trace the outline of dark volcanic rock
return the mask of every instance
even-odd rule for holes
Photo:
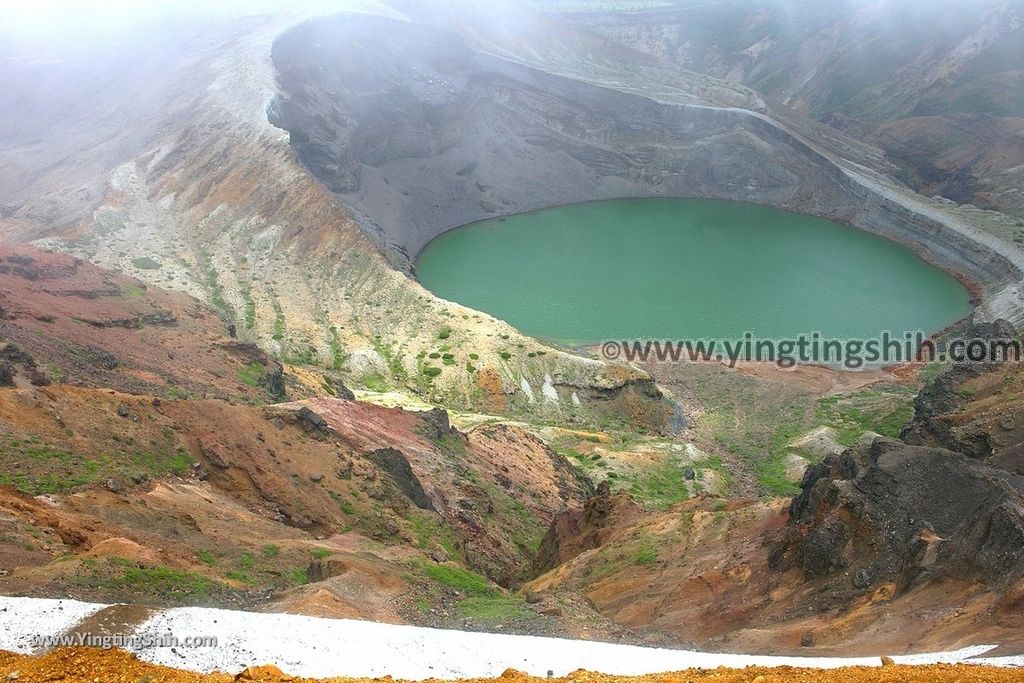
[[[419,509],[435,511],[435,507],[411,467],[407,458],[398,450],[391,448],[384,448],[367,453],[366,457],[390,476],[398,487]]]
[[[422,412],[418,414],[420,422],[421,433],[432,441],[436,441],[444,439],[452,435],[454,431],[451,426],[449,416],[446,410],[439,408],[435,408],[431,410]]]
[[[301,407],[297,413],[296,416],[301,427],[308,432],[327,432],[330,428],[327,422],[322,416],[306,407]]]
[[[260,381],[260,385],[276,400],[284,400],[287,395],[284,378],[283,366],[272,359],[268,358],[265,367],[264,375]]]
[[[14,386],[15,368],[13,364],[9,361],[0,362],[0,386],[9,387]]]
[[[351,389],[350,389],[339,379],[329,379],[325,378],[325,379],[334,391],[338,399],[351,401],[355,401],[355,396]]]
[[[1007,586],[1024,575],[1024,478],[986,466],[963,455],[940,449],[908,446],[894,440],[882,439],[860,452],[846,451],[808,469],[802,484],[802,493],[791,502],[789,526],[782,540],[773,548],[771,562],[775,568],[799,566],[808,578],[832,577],[843,571],[853,577],[854,585],[861,588],[880,581],[893,581],[902,589],[928,577],[949,576],[979,579],[991,585]]]
[[[921,390],[914,402],[915,413],[913,419],[903,430],[901,438],[911,445],[936,446],[950,449],[978,459],[987,459],[995,454],[996,448],[990,425],[980,424],[976,425],[964,424],[955,415],[971,402],[971,393],[964,390],[965,383],[1004,369],[1000,363],[960,363],[954,365]],[[981,340],[985,342],[1014,339],[1016,334],[1014,327],[1004,319],[995,322],[970,325],[961,336],[966,340]]]

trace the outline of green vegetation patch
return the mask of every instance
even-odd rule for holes
[[[194,461],[182,446],[175,448],[172,435],[166,442],[155,442],[144,446],[128,441],[115,442],[109,452],[94,456],[86,455],[41,441],[35,437],[20,439],[0,435],[0,484],[11,486],[28,495],[64,493],[79,487],[96,485],[111,479],[124,480],[133,476],[157,477],[167,474],[184,475]]]
[[[519,599],[501,596],[495,597],[467,597],[459,602],[456,609],[461,617],[484,623],[493,624],[516,620],[528,619],[536,615]]]
[[[134,600],[162,602],[169,601],[192,604],[206,600],[221,585],[197,573],[161,566],[146,566],[125,558],[113,557],[102,563],[93,560],[83,561],[79,574],[70,581],[77,586],[101,590],[114,595],[130,595]]]
[[[265,368],[262,364],[254,362],[247,365],[238,371],[238,379],[247,386],[254,388],[258,388],[265,374]]]
[[[474,572],[454,566],[442,564],[423,564],[422,569],[425,575],[434,581],[470,597],[496,597],[497,592],[486,578]]]
[[[651,508],[663,510],[687,499],[689,495],[684,473],[684,468],[677,457],[669,456],[660,464],[641,469],[622,478],[622,486],[638,501]]]
[[[897,385],[882,385],[850,394],[826,397],[819,400],[817,406],[817,420],[836,428],[840,444],[851,447],[863,433],[870,431],[893,438],[898,438],[902,430],[913,417],[913,401],[916,394],[913,388]]]
[[[209,301],[210,305],[222,312],[225,316],[232,320],[235,318],[235,311],[229,306],[224,298],[224,291],[220,279],[219,274],[214,265],[211,257],[209,253],[204,251],[200,255],[199,262],[199,266],[203,276],[206,287],[210,297]]]
[[[416,509],[410,515],[408,519],[412,533],[416,540],[417,547],[423,550],[428,550],[439,545],[452,559],[461,559],[462,555],[457,539],[451,528],[445,525],[437,514]]]
[[[716,368],[693,365],[686,368],[679,378],[704,406],[704,413],[693,427],[701,437],[718,445],[722,451],[735,455],[754,473],[762,493],[775,496],[791,496],[798,492],[799,487],[785,477],[785,460],[792,451],[787,444],[820,425],[836,429],[838,443],[853,446],[864,432],[872,431],[889,436],[898,436],[902,428],[912,418],[915,388],[901,385],[880,385],[847,394],[819,398],[798,387],[762,381]]]
[[[142,270],[157,270],[163,267],[161,263],[149,257],[140,257],[132,259],[132,265],[136,268]]]
[[[635,549],[634,564],[643,566],[652,565],[658,561],[659,553],[655,538],[649,535],[645,535]]]
[[[369,391],[379,393],[385,393],[389,391],[388,383],[382,375],[378,373],[374,373],[365,375],[358,381]]]

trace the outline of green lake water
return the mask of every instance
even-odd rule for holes
[[[715,200],[636,199],[580,204],[491,220],[452,230],[432,241],[417,259],[416,272],[421,283],[439,296],[491,314],[534,336],[572,345],[626,339],[738,339],[749,331],[761,338],[788,338],[816,332],[835,339],[876,338],[884,331],[933,333],[970,313],[969,293],[960,282],[896,243],[822,219],[746,203]]]

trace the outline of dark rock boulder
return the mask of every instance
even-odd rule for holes
[[[0,362],[0,387],[14,387],[14,380],[16,373],[14,365],[8,361]]]
[[[599,483],[593,494],[588,497],[582,509],[576,508],[561,511],[555,515],[541,544],[535,568],[539,574],[561,565],[585,551],[600,547],[605,541],[614,521],[619,521],[633,517],[641,513],[641,509],[627,493],[612,494],[609,481]]]
[[[435,511],[435,507],[426,492],[419,479],[414,472],[407,458],[399,451],[393,448],[383,448],[366,454],[367,459],[390,476],[402,493],[406,496],[420,509]]]
[[[439,408],[435,408],[431,410],[422,412],[418,414],[420,425],[419,431],[425,436],[432,441],[437,441],[445,439],[453,435],[454,431],[451,426],[449,416],[446,410]]]
[[[971,402],[971,393],[963,388],[967,382],[1004,369],[1000,363],[964,363],[957,363],[920,391],[914,402],[914,418],[903,430],[901,438],[909,444],[944,447],[982,460],[995,454],[995,445],[991,435],[985,427],[980,425],[964,425],[948,418],[960,411]],[[1016,333],[1013,325],[1003,319],[989,323],[972,323],[960,335],[965,341],[978,340],[985,342],[1014,340]]]
[[[297,411],[296,416],[299,425],[308,433],[318,432],[323,433],[329,432],[330,428],[326,420],[319,414],[304,406]]]
[[[770,562],[776,570],[798,566],[809,579],[843,576],[859,589],[890,580],[901,590],[927,578],[946,576],[976,579],[993,586],[1005,587],[1024,576],[1024,478],[989,467],[966,456],[941,449],[909,446],[890,439],[878,439],[870,447],[833,456],[807,470],[800,493],[791,503],[789,524],[781,540],[772,549]]]
[[[274,400],[280,401],[284,400],[287,396],[283,366],[278,362],[268,358],[264,365],[265,369],[263,376],[260,381],[260,384]]]
[[[332,389],[336,397],[341,400],[354,401],[355,399],[355,395],[340,379],[325,377],[325,380],[330,388]]]

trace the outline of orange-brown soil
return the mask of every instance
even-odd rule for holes
[[[870,655],[881,651],[912,653],[985,643],[1006,643],[1015,653],[1024,645],[1018,633],[1020,608],[1012,591],[1004,596],[972,581],[947,578],[900,591],[891,583],[860,592],[804,576],[798,569],[769,569],[772,543],[787,522],[786,501],[728,501],[703,495],[662,512],[643,510],[624,494],[591,500],[584,511],[558,516],[543,548],[550,570],[526,586],[536,592],[579,592],[601,613],[622,624],[667,634],[673,640],[716,650],[841,656]]]
[[[4,243],[0,247],[0,345],[11,344],[29,355],[46,382],[92,386],[163,397],[204,396],[250,401],[273,399],[273,395],[257,380],[280,367],[256,347],[230,339],[228,326],[214,311],[190,297],[147,286],[135,279],[114,273],[67,255],[45,252],[34,248]],[[260,366],[250,381],[246,381],[246,369],[253,364]],[[24,388],[29,382],[15,382]]]
[[[920,666],[888,665],[880,667],[847,667],[830,670],[750,667],[743,669],[698,669],[663,674],[633,677],[615,676],[579,671],[562,678],[535,678],[510,669],[495,679],[470,679],[465,683],[611,683],[615,682],[644,683],[784,683],[788,682],[815,683],[945,683],[977,681],[996,683],[1020,681],[1020,672],[1016,670],[974,665],[936,665]],[[313,681],[294,677],[272,666],[256,666],[236,674],[218,673],[202,675],[145,663],[123,651],[80,648],[66,648],[33,657],[0,652],[0,676],[7,676],[6,680],[30,683],[61,680],[70,683],[137,683],[144,680],[153,683],[229,683],[235,681],[274,683]],[[323,683],[363,683],[372,679],[322,678]]]

